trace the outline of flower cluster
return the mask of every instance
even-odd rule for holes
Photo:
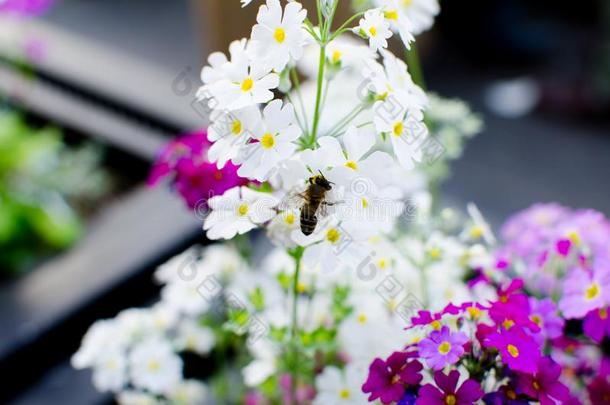
[[[403,350],[393,353],[387,360],[377,359],[371,364],[368,378],[363,387],[363,391],[370,394],[369,401],[380,399],[382,403],[419,404],[473,404],[482,401],[487,404],[569,403],[572,399],[567,387],[560,382],[561,367],[551,358],[543,355],[543,337],[540,326],[531,319],[538,315],[552,324],[557,321],[556,310],[537,313],[538,308],[531,306],[527,296],[521,291],[522,281],[516,280],[508,286],[497,291],[498,298],[485,305],[469,302],[458,306],[450,304],[439,312],[421,311],[412,321],[406,332],[412,342],[406,345]]]
[[[55,0],[0,0],[0,14],[5,13],[26,17],[31,16],[37,16],[42,14],[48,10],[54,4]]]
[[[205,208],[208,199],[233,187],[247,184],[246,180],[237,176],[237,167],[229,164],[220,169],[214,164],[210,163],[207,156],[211,144],[207,138],[207,133],[203,131],[181,136],[167,144],[159,154],[148,180],[149,185],[155,185],[165,178],[169,178],[171,184],[190,208]]]

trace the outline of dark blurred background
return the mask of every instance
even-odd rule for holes
[[[8,104],[23,111],[31,122],[62,126],[67,133],[102,144],[108,151],[107,165],[130,179],[127,186],[88,222],[85,239],[69,251],[46,261],[26,275],[0,285],[0,403],[28,404],[104,404],[111,400],[93,390],[87,373],[71,370],[68,360],[89,324],[97,318],[112,316],[121,308],[146,304],[155,298],[156,288],[149,280],[155,266],[190,243],[203,240],[198,220],[165,191],[148,189],[144,184],[146,169],[162,144],[176,134],[205,126],[206,118],[193,102],[201,69],[209,52],[223,49],[231,39],[247,34],[257,6],[241,11],[237,0],[59,0],[44,16],[27,21],[15,32],[0,24],[0,38],[27,38],[34,51],[27,71],[5,59],[0,66],[0,91],[8,97]],[[485,120],[485,131],[468,144],[463,158],[454,163],[454,173],[442,190],[448,203],[463,207],[468,200],[476,202],[483,213],[496,225],[513,212],[538,201],[556,201],[574,207],[591,207],[610,214],[610,193],[606,182],[610,172],[610,4],[607,0],[556,1],[496,0],[472,0],[465,2],[441,1],[442,12],[434,29],[418,39],[428,88],[444,96],[464,98]],[[11,46],[0,41],[0,52]],[[230,14],[231,24],[223,23]]]

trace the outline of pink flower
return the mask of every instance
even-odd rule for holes
[[[531,310],[530,311],[530,319],[540,327],[542,337],[550,339],[554,339],[562,335],[565,323],[564,319],[559,316],[557,307],[553,301],[549,298],[538,300],[537,298],[531,297],[529,300]]]
[[[420,372],[423,367],[419,361],[415,360],[408,361],[416,354],[413,352],[409,353],[405,352],[394,352],[386,361],[376,358],[370,366],[367,380],[362,387],[362,392],[370,394],[368,400],[371,402],[379,398],[383,404],[388,404],[399,401],[406,392],[406,386],[415,386],[419,384],[423,378]]]
[[[537,369],[537,363],[541,356],[541,348],[538,343],[529,336],[524,330],[516,325],[509,330],[502,329],[488,335],[484,344],[485,347],[492,347],[497,349],[500,353],[505,364],[514,371],[518,371],[526,373],[535,373]]]
[[[532,374],[519,374],[517,378],[517,389],[530,397],[539,401],[541,405],[555,405],[557,402],[562,403],[570,398],[569,389],[563,384],[559,380],[562,370],[560,365],[555,362],[549,357],[542,357],[538,362],[536,371]]]
[[[0,2],[0,13],[7,12],[27,17],[30,16],[37,16],[42,14],[48,10],[53,4],[55,0],[5,0],[4,2]]]
[[[216,195],[221,195],[227,190],[237,186],[246,185],[248,181],[239,177],[237,173],[238,167],[230,163],[221,169],[207,159],[207,154],[210,144],[205,131],[181,136],[164,147],[153,167],[148,180],[149,185],[155,185],[165,178],[169,178],[172,185],[191,209],[207,209],[206,201]]]
[[[610,336],[610,318],[608,315],[608,311],[607,307],[603,307],[603,308],[592,310],[584,317],[583,328],[585,334],[597,343],[601,343],[605,336]]]
[[[579,319],[584,317],[589,311],[598,309],[610,303],[610,271],[606,270],[602,270],[592,273],[588,271],[580,269],[573,269],[566,278],[563,284],[563,295],[559,303],[559,307],[566,319]]]
[[[437,385],[427,384],[420,389],[419,393],[419,397],[416,403],[418,405],[472,405],[482,398],[484,394],[478,382],[472,379],[467,380],[458,388],[458,383],[460,375],[458,371],[454,370],[447,375],[440,371],[434,372],[434,381]]]
[[[468,338],[464,333],[460,332],[452,333],[448,327],[444,326],[441,330],[431,332],[428,338],[422,340],[418,345],[420,357],[426,360],[427,366],[435,370],[441,370],[447,365],[456,364],[465,351],[463,346],[468,342]]]

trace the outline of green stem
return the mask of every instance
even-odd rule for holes
[[[326,52],[326,44],[320,46],[319,65],[318,75],[317,80],[317,86],[316,101],[314,113],[313,123],[311,137],[310,141],[309,146],[313,148],[315,144],[319,122],[320,117],[320,113],[321,97],[323,84],[325,64]]]
[[[295,405],[299,405],[296,397],[298,378],[299,343],[298,338],[299,334],[298,321],[298,289],[301,266],[301,262],[304,251],[304,247],[297,247],[289,252],[295,262],[295,270],[292,287],[292,305],[291,328],[290,338],[291,356],[290,362],[291,376],[291,402]]]
[[[426,86],[420,59],[419,54],[416,43],[412,43],[410,49],[406,51],[406,62],[410,73],[415,84],[421,87],[425,92]]]

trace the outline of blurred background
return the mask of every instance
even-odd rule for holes
[[[257,7],[241,10],[238,0],[3,0],[7,3],[22,3],[26,16],[3,11],[0,0],[0,341],[0,404],[108,404],[112,400],[93,391],[88,373],[72,371],[68,361],[86,329],[95,319],[114,316],[119,309],[151,303],[158,292],[150,277],[154,267],[192,243],[204,242],[200,219],[167,190],[145,186],[149,168],[162,145],[178,134],[205,127],[208,118],[193,99],[199,84],[199,72],[211,50],[224,50],[231,40],[247,35]],[[473,0],[467,2],[441,1],[442,11],[434,29],[418,39],[428,89],[444,96],[464,98],[485,120],[485,131],[470,142],[442,191],[449,204],[463,207],[467,201],[475,201],[486,216],[496,225],[511,213],[538,201],[556,201],[572,207],[591,207],[610,214],[610,193],[607,183],[610,164],[610,2],[602,0],[565,1]]]

